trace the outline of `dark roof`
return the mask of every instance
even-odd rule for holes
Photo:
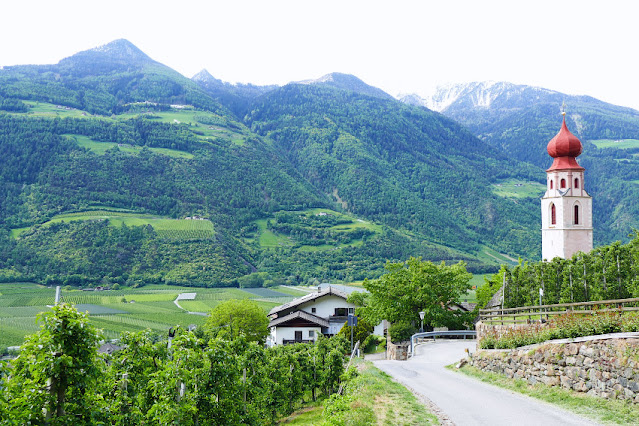
[[[301,318],[308,321],[316,324],[323,327],[329,327],[329,321],[315,315],[302,311],[296,311],[282,317],[270,321],[269,327],[273,327],[278,325],[289,321],[294,319]]]
[[[345,292],[335,289],[331,287],[322,288],[320,292],[314,292],[296,299],[292,301],[279,306],[272,309],[268,314],[269,316],[300,305],[317,299],[329,295],[334,295],[342,298],[345,300],[349,297]]]
[[[98,350],[99,353],[102,353],[111,354],[124,348],[123,346],[119,346],[109,342],[109,343],[102,344]]]

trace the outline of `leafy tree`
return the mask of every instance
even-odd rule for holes
[[[343,338],[350,342],[351,336],[351,327],[353,330],[353,345],[359,340],[361,345],[366,339],[374,330],[374,326],[372,325],[363,318],[358,318],[357,326],[353,327],[348,325],[346,322],[339,331],[337,335],[338,336]]]
[[[412,257],[405,262],[389,263],[385,267],[388,272],[377,280],[365,280],[363,285],[371,293],[367,301],[367,305],[359,310],[363,317],[371,323],[377,323],[384,319],[392,322],[409,322],[413,324],[420,324],[419,311],[425,312],[424,321],[425,327],[446,325],[458,316],[459,312],[450,309],[458,302],[461,295],[465,294],[470,287],[470,280],[472,275],[467,272],[463,262],[448,266],[443,262],[437,265],[419,258]]]
[[[233,340],[244,334],[247,341],[264,343],[268,332],[268,320],[262,308],[254,301],[245,299],[243,300],[238,300],[232,299],[219,304],[211,311],[205,325],[206,332],[212,337]]]
[[[72,306],[65,304],[53,306],[51,311],[40,314],[39,319],[43,324],[42,330],[28,337],[23,345],[17,358],[10,363],[11,369],[1,391],[8,403],[9,418],[20,424],[40,424],[46,422],[53,424],[94,424],[94,420],[100,412],[99,398],[95,398],[95,386],[100,374],[100,362],[97,356],[97,351],[100,334],[89,322],[86,314],[80,313]]]

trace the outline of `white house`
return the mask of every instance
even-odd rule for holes
[[[337,334],[347,320],[348,314],[353,314],[357,305],[347,302],[348,293],[329,287],[320,288],[318,292],[314,292],[272,309],[269,313],[270,343],[274,345],[302,342],[314,342],[320,334],[329,337]],[[383,329],[381,325],[375,328],[375,333],[383,334]]]

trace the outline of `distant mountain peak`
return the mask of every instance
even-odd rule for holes
[[[109,43],[94,48],[79,52],[60,61],[60,65],[70,64],[87,61],[110,62],[115,64],[140,65],[155,62],[139,48],[129,41],[125,39],[118,39]]]
[[[546,95],[559,95],[559,93],[554,91],[533,86],[519,85],[508,82],[500,81],[476,81],[478,82],[460,83],[438,86],[434,93],[428,96],[424,97],[414,94],[400,95],[400,101],[410,104],[423,106],[435,111],[442,112],[463,102],[464,107],[486,108],[490,108],[495,100],[514,100],[514,98],[526,97],[531,96],[535,92]]]
[[[317,79],[307,80],[296,82],[297,84],[318,85],[324,85],[339,89],[346,90],[370,96],[386,99],[394,99],[392,96],[380,89],[367,84],[354,75],[336,72],[333,72],[325,75]]]
[[[217,79],[210,74],[207,69],[203,69],[200,71],[191,78],[191,80],[198,82],[203,82],[203,83],[215,81],[216,82],[221,82],[221,80]]]

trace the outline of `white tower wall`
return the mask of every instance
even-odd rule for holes
[[[593,249],[592,199],[584,188],[584,175],[583,170],[568,169],[547,171],[547,190],[541,201],[542,225],[542,259],[549,261],[556,257],[569,258],[579,251],[588,252]],[[555,223],[552,223],[552,205],[555,205]],[[575,217],[575,206],[577,206],[577,217]],[[562,188],[562,179],[564,183]]]

